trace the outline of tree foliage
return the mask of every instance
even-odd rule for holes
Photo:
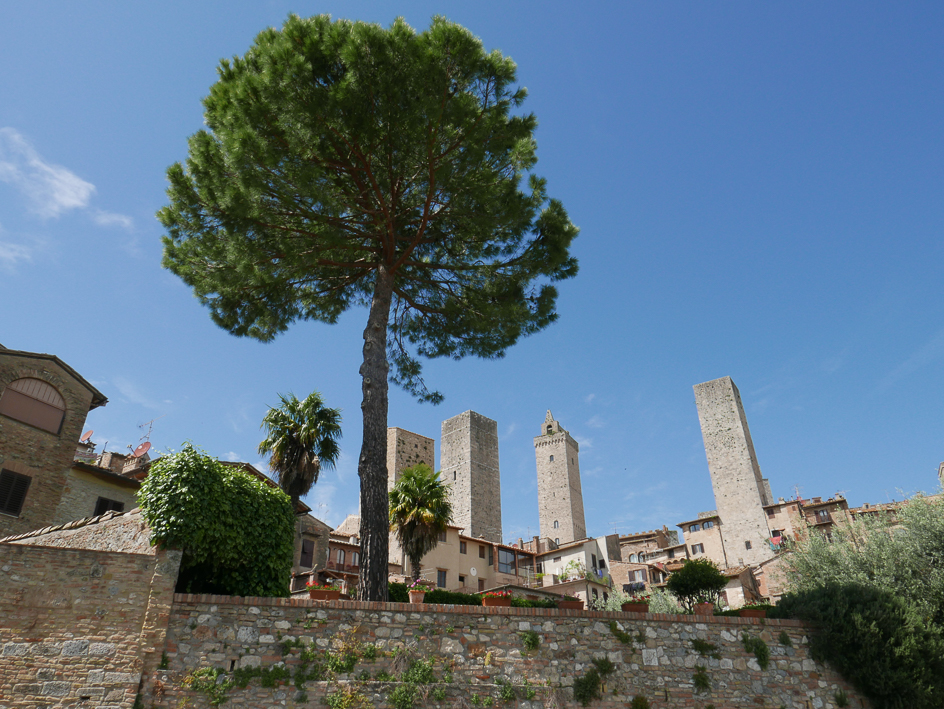
[[[177,591],[245,596],[287,596],[293,556],[294,516],[289,496],[242,469],[225,465],[188,444],[178,453],[160,458],[152,464],[138,495],[143,517],[151,529],[151,542],[183,551]]]
[[[452,516],[452,509],[448,489],[440,478],[439,473],[434,473],[429,466],[420,463],[411,468],[404,469],[389,494],[389,513],[390,523],[399,544],[410,561],[412,579],[419,579],[422,558],[437,546],[440,533],[445,532]]]
[[[811,641],[811,648],[851,680],[880,709],[928,708],[944,706],[944,507],[941,502],[918,495],[891,513],[879,511],[854,521],[833,526],[830,540],[812,529],[798,540],[792,541],[781,563],[792,591],[781,600],[777,610],[778,616],[803,618],[816,623],[820,630]]]
[[[695,603],[714,602],[718,599],[720,592],[727,585],[727,579],[724,575],[712,561],[706,558],[686,559],[681,569],[672,573],[666,583],[666,589],[671,592],[688,612],[693,612]]]
[[[361,598],[380,600],[386,597],[387,523],[385,458],[388,378],[428,402],[442,399],[423,384],[419,357],[500,357],[521,337],[541,330],[556,319],[554,281],[575,276],[578,267],[568,248],[577,233],[561,203],[548,197],[545,181],[530,173],[536,161],[535,117],[518,111],[527,92],[514,86],[516,66],[497,51],[487,52],[469,31],[438,16],[422,34],[398,19],[387,29],[368,23],[291,16],[282,28],[263,31],[245,56],[221,61],[219,79],[204,102],[206,128],[189,138],[189,159],[168,169],[170,204],[157,214],[168,232],[164,240],[164,265],[190,285],[218,325],[237,335],[269,341],[298,319],[334,323],[349,306],[369,307],[361,369],[364,429],[360,461],[362,528]]]
[[[322,468],[333,468],[340,453],[338,440],[341,436],[341,410],[326,407],[319,393],[315,390],[301,402],[292,394],[280,395],[281,406],[270,408],[260,426],[266,430],[266,438],[257,446],[260,454],[270,454],[269,467],[276,474],[280,488],[289,495],[294,506],[316,483]]]

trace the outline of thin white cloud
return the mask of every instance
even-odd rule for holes
[[[224,457],[225,460],[232,462],[240,462],[241,458],[238,453],[233,451],[229,451]]]
[[[877,390],[883,391],[902,379],[944,356],[944,331],[941,331],[934,337],[888,374],[878,383]]]
[[[595,398],[595,394],[591,393],[584,398],[584,400],[586,404],[590,404],[593,400]]]
[[[586,422],[586,426],[593,428],[602,428],[607,424],[599,415],[595,415]]]
[[[157,409],[161,407],[156,402],[140,391],[138,386],[125,377],[119,376],[113,378],[112,383],[122,396],[129,402],[151,409]]]
[[[577,441],[581,449],[588,449],[593,447],[593,439],[587,438],[580,436],[572,434],[574,439]]]
[[[19,262],[28,262],[32,260],[32,249],[23,245],[2,241],[0,241],[0,268],[6,271],[12,271]]]
[[[312,510],[311,514],[315,517],[329,524],[332,528],[337,526],[343,520],[331,511],[337,491],[337,486],[331,483],[324,482],[319,478],[319,482],[314,485],[309,493],[305,496],[304,500]]]
[[[125,215],[98,210],[95,210],[92,217],[95,223],[101,226],[118,226],[123,228],[128,231],[133,230],[134,226],[132,218]]]
[[[46,162],[42,158],[22,135],[12,128],[0,128],[0,180],[16,187],[27,197],[32,211],[44,218],[54,218],[66,211],[86,207],[95,191],[95,186],[79,177],[65,167]]]
[[[505,433],[505,437],[509,437],[516,431],[518,427],[517,423],[513,422],[507,428]]]

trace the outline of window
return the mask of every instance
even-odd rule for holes
[[[597,558],[595,554],[591,555],[592,562],[591,564],[592,568],[596,568],[597,566]]]
[[[29,476],[24,475],[3,469],[0,473],[0,511],[9,515],[18,516],[22,508],[31,480]]]
[[[498,549],[498,568],[499,572],[509,574],[515,574],[515,555],[513,552],[503,549]]]
[[[596,599],[599,597],[598,590],[595,588],[592,589],[593,598]]]
[[[555,556],[552,560],[553,563],[557,563],[562,561],[562,557],[560,556],[556,557]]]
[[[467,552],[467,543],[464,541],[460,541],[460,549],[459,549],[461,554],[466,554]]]
[[[313,566],[314,541],[303,538],[302,542],[301,553],[299,562],[299,566],[309,568]]]
[[[337,553],[337,562],[340,564],[344,564],[346,555],[344,550],[340,549],[339,549]]]
[[[554,529],[558,529],[559,527],[559,523],[556,519],[553,523],[553,527]]]
[[[638,558],[637,554],[633,553],[634,554],[630,554],[628,561],[631,563],[636,563],[638,562]]]
[[[700,525],[696,523],[697,524],[690,525],[689,530],[689,532],[696,532],[700,530]]]
[[[494,554],[493,547],[488,547],[488,557],[487,562],[490,567],[494,565]]]
[[[437,570],[437,586],[441,588],[445,588],[446,584],[447,572],[444,570]]]
[[[454,471],[454,481],[458,480],[457,479],[457,471]]]
[[[485,552],[485,547],[481,545],[479,545],[479,557],[483,559],[484,559],[486,555]]]
[[[554,455],[550,455],[549,461],[552,462],[554,462]]]
[[[691,548],[693,554],[700,554],[704,553],[704,545],[702,544],[694,544]]]
[[[647,582],[647,574],[645,569],[641,569],[633,571],[633,581],[638,583],[639,582]]]
[[[775,508],[768,508],[766,511],[768,517],[772,517],[771,518],[775,516],[776,510]]]
[[[123,512],[125,504],[121,502],[102,497],[98,497],[95,509],[94,516],[102,515],[109,511]]]
[[[460,575],[459,574],[458,579],[460,586],[465,586],[466,577],[464,575]]]
[[[675,558],[675,550],[670,548],[667,552],[667,558],[671,559]]]
[[[359,553],[357,552],[352,552],[351,555],[351,562],[352,566],[359,566]]]
[[[555,545],[560,545],[559,538],[555,538]]]
[[[485,589],[485,580],[483,579],[479,579],[478,582],[478,590],[480,591],[484,591]]]
[[[751,541],[745,541],[745,548],[746,550],[750,550],[752,547]]]
[[[64,399],[54,387],[41,380],[32,378],[23,378],[11,382],[0,396],[0,413],[14,419],[54,434],[59,434],[66,407]]]
[[[441,543],[445,543],[447,540],[447,531],[443,531],[439,533],[438,537],[438,541]]]
[[[603,559],[601,559],[598,565],[600,569],[605,569],[606,567],[606,565]]]
[[[711,521],[707,521],[702,524],[702,528],[705,529],[709,529],[713,528],[715,522]]]
[[[816,523],[823,523],[830,522],[831,518],[828,510],[823,509],[815,511],[815,517]]]

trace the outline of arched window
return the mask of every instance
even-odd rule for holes
[[[27,424],[55,434],[59,433],[66,408],[64,399],[54,387],[44,381],[33,378],[21,378],[10,383],[0,396],[0,413]]]
[[[631,554],[629,558],[629,562],[632,563],[636,563],[638,562],[638,558],[636,554]]]
[[[554,529],[558,529],[559,527],[559,522],[555,520],[553,523],[553,527]]]

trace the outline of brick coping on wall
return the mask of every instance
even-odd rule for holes
[[[505,615],[553,618],[557,617],[606,619],[611,620],[644,620],[680,623],[703,623],[734,626],[763,624],[773,627],[808,627],[803,621],[789,619],[747,618],[724,616],[685,615],[656,613],[637,613],[583,610],[569,610],[537,608],[468,606],[448,604],[421,604],[360,601],[318,601],[300,598],[260,597],[240,597],[205,594],[188,594],[174,593],[174,604],[202,604],[325,608],[339,610],[381,611],[394,612],[424,612],[485,615]]]

